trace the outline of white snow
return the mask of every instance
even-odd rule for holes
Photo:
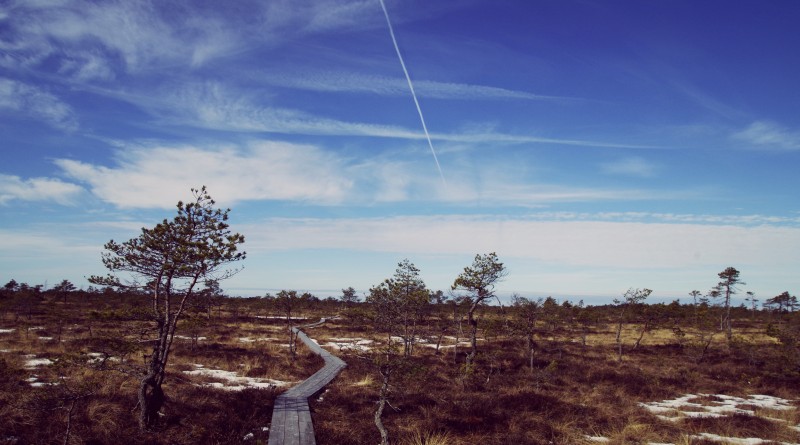
[[[727,417],[723,414],[711,412],[686,411],[685,411],[681,413],[686,417],[695,418],[720,418]]]
[[[54,386],[60,384],[57,382],[51,383],[39,381],[39,377],[34,374],[33,375],[24,381],[28,382],[31,387],[37,387]]]
[[[758,438],[740,438],[719,436],[719,435],[708,433],[700,433],[699,435],[691,436],[691,438],[696,439],[703,439],[717,442],[721,442],[732,445],[758,445],[769,442],[765,440]]]
[[[264,378],[243,377],[238,375],[234,372],[214,369],[206,369],[203,365],[195,364],[196,369],[183,372],[187,374],[210,377],[224,381],[227,383],[217,382],[213,382],[203,385],[215,388],[231,391],[240,391],[249,388],[255,388],[266,389],[278,386],[287,386],[291,384],[290,382]]]
[[[177,335],[175,335],[174,338],[184,340],[193,340],[193,338],[189,336]],[[195,339],[199,341],[200,341],[208,339],[206,338],[208,337],[200,336]]]
[[[53,337],[48,337],[40,336],[42,337],[38,337],[38,339],[44,341],[48,341],[53,340]]]
[[[790,400],[764,395],[750,395],[745,398],[719,394],[704,394],[688,394],[669,400],[638,404],[663,420],[673,422],[686,418],[720,418],[736,414],[740,414],[754,416],[758,414],[751,409],[744,409],[739,406],[778,410],[787,410],[796,409]],[[703,439],[733,445],[758,445],[771,442],[760,438],[745,438],[725,437],[709,433],[700,433],[689,438],[699,440]],[[761,417],[769,420],[786,422],[780,419],[776,419],[766,416]],[[800,431],[800,425],[794,428]]]
[[[638,404],[655,415],[671,414],[694,418],[721,417],[734,414],[755,415],[755,410],[738,408],[741,405],[748,406],[754,406],[767,409],[782,410],[795,409],[791,401],[767,395],[751,395],[745,398],[719,394],[712,395],[708,394],[687,394],[674,399],[647,403]],[[694,400],[704,398],[712,398],[714,400],[704,400],[704,404],[694,402]]]
[[[54,362],[46,358],[36,358],[29,356],[25,356],[29,358],[25,361],[24,367],[29,369],[34,368],[41,366],[50,365]]]
[[[675,417],[659,415],[656,415],[656,417],[662,420],[670,422],[677,422],[681,420],[681,417]]]
[[[602,436],[588,436],[587,434],[586,439],[595,442],[599,442],[603,443],[608,442],[611,440],[609,438]]]
[[[330,341],[323,344],[321,346],[327,347],[338,350],[344,350],[367,351],[372,348],[366,345],[369,345],[375,342],[372,340],[360,338],[351,338],[344,337],[340,338],[329,338]]]
[[[97,352],[90,352],[85,355],[92,357],[86,361],[90,364],[96,363],[100,363],[104,361],[120,362],[120,358],[112,356],[106,358],[106,354]]]
[[[260,341],[273,341],[277,340],[277,338],[271,337],[260,337],[256,338],[246,337],[241,337],[237,339],[240,341],[238,342],[247,343],[252,343]]]
[[[0,329],[0,334],[9,333],[14,332],[16,330],[13,328],[7,328],[9,329],[4,328],[2,329]]]

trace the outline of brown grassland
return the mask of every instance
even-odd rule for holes
[[[694,306],[661,304],[662,315],[650,325],[636,348],[643,324],[636,317],[625,321],[620,358],[615,341],[615,306],[580,308],[561,306],[559,315],[538,320],[532,331],[532,354],[516,328],[514,307],[481,307],[477,362],[472,368],[463,366],[467,345],[455,344],[459,335],[451,304],[431,305],[420,328],[420,338],[402,370],[393,375],[388,407],[382,416],[394,444],[621,444],[643,443],[716,444],[719,438],[760,438],[765,443],[800,443],[800,357],[797,337],[798,313],[751,312],[737,307],[733,312],[734,337],[729,342],[714,323],[698,323]],[[220,299],[214,308],[197,308],[180,324],[170,360],[159,427],[154,431],[140,432],[136,419],[136,387],[152,324],[141,315],[142,296],[77,292],[65,297],[44,293],[38,296],[0,295],[0,444],[94,443],[191,444],[266,443],[274,398],[289,386],[270,386],[268,379],[296,383],[322,367],[322,360],[301,346],[294,361],[288,352],[286,322],[267,299]],[[369,306],[362,303],[346,308],[334,301],[314,301],[294,313],[293,325],[337,314],[341,316],[307,332],[322,345],[338,341],[338,347],[327,347],[346,361],[348,366],[324,392],[310,401],[318,444],[375,444],[380,438],[373,420],[381,378],[375,367],[378,347],[388,336],[371,328]],[[791,401],[789,408],[738,403],[739,411],[716,417],[690,415],[722,401],[719,395],[741,397],[768,395]],[[699,395],[669,420],[641,404],[674,399],[687,394]],[[230,371],[227,375],[196,372],[200,369]]]

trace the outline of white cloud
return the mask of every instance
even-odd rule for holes
[[[17,176],[0,174],[0,205],[6,204],[14,200],[27,201],[51,201],[65,205],[74,204],[76,198],[80,195],[83,190],[80,186],[70,183],[64,182],[58,179],[48,178],[32,178],[25,180]]]
[[[55,162],[69,177],[90,184],[91,192],[105,201],[124,208],[172,207],[179,199],[185,199],[190,188],[206,185],[217,200],[225,205],[241,200],[293,200],[327,204],[341,201],[353,183],[342,172],[341,161],[311,146],[276,142],[257,142],[240,149],[227,147],[215,149],[204,149],[193,147],[134,147],[118,153],[118,165],[112,167],[98,166],[74,160],[60,159]]]
[[[370,0],[358,0],[354,1],[343,1],[311,2],[302,9],[307,15],[308,21],[303,30],[309,32],[318,32],[344,28],[349,29],[356,29],[364,26],[364,24],[375,20],[370,20],[370,17],[377,17],[377,11],[375,2]]]
[[[655,165],[645,159],[638,157],[629,157],[615,161],[601,164],[601,169],[604,173],[614,175],[630,176],[644,178],[654,177],[657,169]]]
[[[605,221],[643,222],[650,223],[655,222],[697,224],[748,226],[767,225],[781,225],[800,226],[800,217],[792,217],[754,214],[748,215],[722,215],[700,214],[661,213],[645,212],[610,212],[592,213],[570,212],[539,212],[531,216],[531,218],[543,220]]]
[[[800,131],[793,131],[773,122],[765,121],[756,121],[751,124],[745,129],[734,134],[733,137],[759,147],[782,150],[800,150]]]
[[[391,252],[400,255],[466,255],[482,252],[496,251],[502,257],[513,257],[539,261],[544,264],[575,267],[646,269],[681,269],[712,265],[736,264],[741,266],[756,265],[762,268],[773,266],[781,270],[793,262],[800,245],[800,228],[768,226],[744,227],[716,225],[589,221],[540,221],[525,219],[459,216],[412,217],[348,219],[272,219],[255,226],[241,228],[242,233],[248,233],[249,252],[306,249],[339,249],[364,252]]]
[[[120,98],[136,104],[159,116],[160,121],[196,127],[225,131],[264,132],[291,134],[358,136],[418,140],[424,140],[425,136],[421,129],[408,129],[391,125],[344,121],[320,116],[293,109],[282,108],[257,103],[253,91],[242,91],[217,82],[188,84],[178,89],[171,88],[158,95],[125,95]],[[439,133],[430,133],[432,140],[462,143],[478,144],[487,143],[520,144],[529,143],[563,145],[585,147],[650,149],[661,148],[654,146],[574,139],[551,138],[526,135],[511,135],[488,131],[479,132]]]
[[[407,81],[400,77],[393,78],[381,76],[375,76],[352,72],[342,72],[320,71],[310,73],[306,71],[286,73],[271,73],[263,80],[271,85],[306,90],[326,92],[346,92],[375,94],[385,96],[406,96],[410,95]],[[539,95],[527,92],[482,85],[416,80],[413,86],[420,97],[443,99],[511,99],[534,100],[554,99],[561,100],[566,99],[558,97]]]
[[[0,38],[0,49],[5,50],[0,62],[7,67],[40,66],[46,61],[60,72],[81,80],[106,80],[122,74],[139,73],[168,65],[196,67],[230,54],[258,46],[267,47],[279,45],[295,36],[379,26],[382,22],[368,19],[370,14],[379,19],[379,8],[367,0],[352,1],[274,0],[267,2],[250,1],[237,2],[237,6],[220,10],[214,1],[208,4],[172,2],[126,1],[90,2],[84,0],[16,1],[2,11],[10,30]]]
[[[269,132],[290,134],[367,136],[406,139],[424,139],[422,132],[409,130],[395,126],[343,121],[314,115],[299,110],[279,107],[258,103],[256,99],[258,95],[251,90],[245,91],[216,82],[209,82],[200,84],[186,84],[179,88],[165,88],[162,94],[120,95],[119,98],[136,104],[157,116],[161,122],[215,130],[239,132]]]
[[[472,143],[492,143],[523,144],[528,143],[562,145],[584,147],[613,148],[648,149],[664,149],[661,147],[652,145],[632,144],[598,141],[576,139],[556,138],[534,136],[528,135],[518,135],[506,134],[495,132],[480,132],[472,133],[466,132],[457,134],[444,134],[432,133],[431,136],[433,140],[441,140],[453,142]]]
[[[166,146],[149,143],[141,146],[118,146],[115,166],[100,166],[76,160],[60,159],[54,161],[70,178],[88,184],[94,196],[120,207],[146,208],[153,207],[168,208],[185,196],[190,188],[206,184],[221,202],[233,202],[245,200],[282,200],[327,205],[368,205],[376,203],[416,201],[499,207],[535,207],[558,202],[585,202],[675,199],[690,196],[687,192],[671,192],[635,189],[585,188],[539,183],[531,179],[529,174],[506,161],[483,162],[477,172],[473,162],[445,167],[446,184],[442,184],[429,157],[421,151],[417,154],[411,149],[360,157],[349,157],[313,146],[263,140],[239,146]]]
[[[77,120],[71,107],[52,94],[40,88],[10,79],[0,78],[0,113],[4,110],[15,112],[43,121],[54,127],[66,130],[73,130],[77,128]]]
[[[497,179],[488,177],[478,183],[460,180],[449,184],[442,193],[443,200],[465,204],[504,205],[535,207],[560,202],[582,202],[672,199],[678,197],[681,193],[630,189],[584,188],[547,184],[527,183],[516,180],[501,177]],[[462,176],[456,173],[449,176]]]
[[[16,4],[10,11],[12,31],[2,45],[14,54],[14,59],[30,65],[38,65],[46,59],[56,63],[59,72],[81,80],[99,79],[106,80],[116,76],[118,72],[140,72],[158,64],[169,63],[198,64],[212,56],[227,52],[236,45],[237,38],[228,30],[241,30],[237,27],[227,26],[212,14],[204,15],[200,8],[181,10],[180,6],[174,5],[171,12],[158,3],[142,2],[118,2],[86,3],[82,1],[59,1],[45,3],[28,2]]]

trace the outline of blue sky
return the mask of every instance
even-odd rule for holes
[[[707,291],[727,265],[740,269],[747,289],[763,299],[799,288],[800,228],[797,169],[800,164],[800,6],[797,2],[719,1],[386,1],[386,8],[431,139],[428,143],[379,0],[152,1],[5,0],[0,9],[0,279],[52,284],[66,278],[83,287],[87,275],[104,273],[99,254],[107,240],[125,241],[173,214],[176,201],[190,197],[190,188],[205,185],[220,205],[231,208],[232,227],[247,236],[245,269],[221,286],[232,294],[259,295],[278,289],[308,290],[323,296],[352,285],[362,293],[390,275],[403,257],[415,262],[430,288],[446,290],[475,254],[496,251],[509,272],[498,293],[606,301],[632,287],[654,288],[654,298],[685,297],[693,289]]]

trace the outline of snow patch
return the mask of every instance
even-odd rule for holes
[[[44,366],[53,364],[52,360],[45,358],[35,358],[35,356],[29,355],[24,357],[28,358],[25,362],[24,367],[28,369],[35,368],[40,366]]]
[[[97,352],[90,352],[85,354],[90,357],[87,361],[88,364],[101,363],[105,361],[120,362],[120,358],[112,356],[107,356],[106,354]]]
[[[202,385],[214,388],[231,391],[241,391],[248,388],[267,389],[278,387],[288,386],[292,383],[278,380],[263,378],[244,377],[238,375],[234,372],[222,370],[204,368],[204,366],[199,364],[194,364],[196,369],[188,371],[183,371],[185,374],[209,377],[225,381],[225,383],[219,382],[213,382]]]
[[[39,380],[38,376],[34,375],[30,375],[32,376],[27,379],[24,380],[29,383],[29,386],[33,387],[37,387],[53,386],[58,385],[58,382],[52,383],[45,382],[39,381]]]
[[[740,405],[749,407],[753,406],[764,409],[783,410],[795,409],[790,400],[764,395],[751,395],[746,398],[732,396],[721,394],[687,394],[673,399],[647,403],[639,403],[639,405],[656,415],[662,415],[669,414],[695,418],[717,418],[735,414],[756,415],[755,410],[738,408]],[[703,398],[712,399],[703,401],[705,403],[696,403]]]
[[[0,334],[10,333],[15,331],[15,329],[13,328],[2,328],[4,329],[0,329]]]
[[[737,414],[754,416],[758,414],[752,409],[739,408],[740,406],[749,408],[754,407],[775,410],[787,410],[796,409],[790,400],[764,395],[750,395],[744,398],[720,394],[699,394],[686,394],[674,399],[638,404],[664,421],[677,422],[684,418],[720,418]],[[701,433],[689,437],[696,440],[705,440],[735,445],[758,445],[772,442],[759,438],[744,438],[726,437],[708,433]],[[765,416],[761,418],[778,422],[786,422],[780,419],[776,419]],[[792,427],[800,432],[800,425]]]
[[[699,435],[691,436],[691,438],[696,439],[703,439],[712,441],[717,442],[721,442],[732,445],[758,445],[770,442],[759,438],[740,438],[719,436],[719,435],[708,433],[700,433]]]
[[[241,337],[237,339],[240,341],[238,342],[247,343],[253,343],[261,341],[273,341],[277,340],[277,338],[271,337],[259,337],[255,338],[247,337]]]
[[[371,350],[371,347],[367,346],[375,342],[372,340],[360,338],[351,338],[343,337],[341,338],[330,338],[329,341],[321,345],[322,346],[331,348],[337,350],[345,350],[366,351]]]
[[[182,340],[195,340],[195,339],[189,336],[177,335],[175,335],[174,338]],[[201,336],[200,337],[196,337],[196,340],[199,341],[206,340],[207,338],[208,337]]]

